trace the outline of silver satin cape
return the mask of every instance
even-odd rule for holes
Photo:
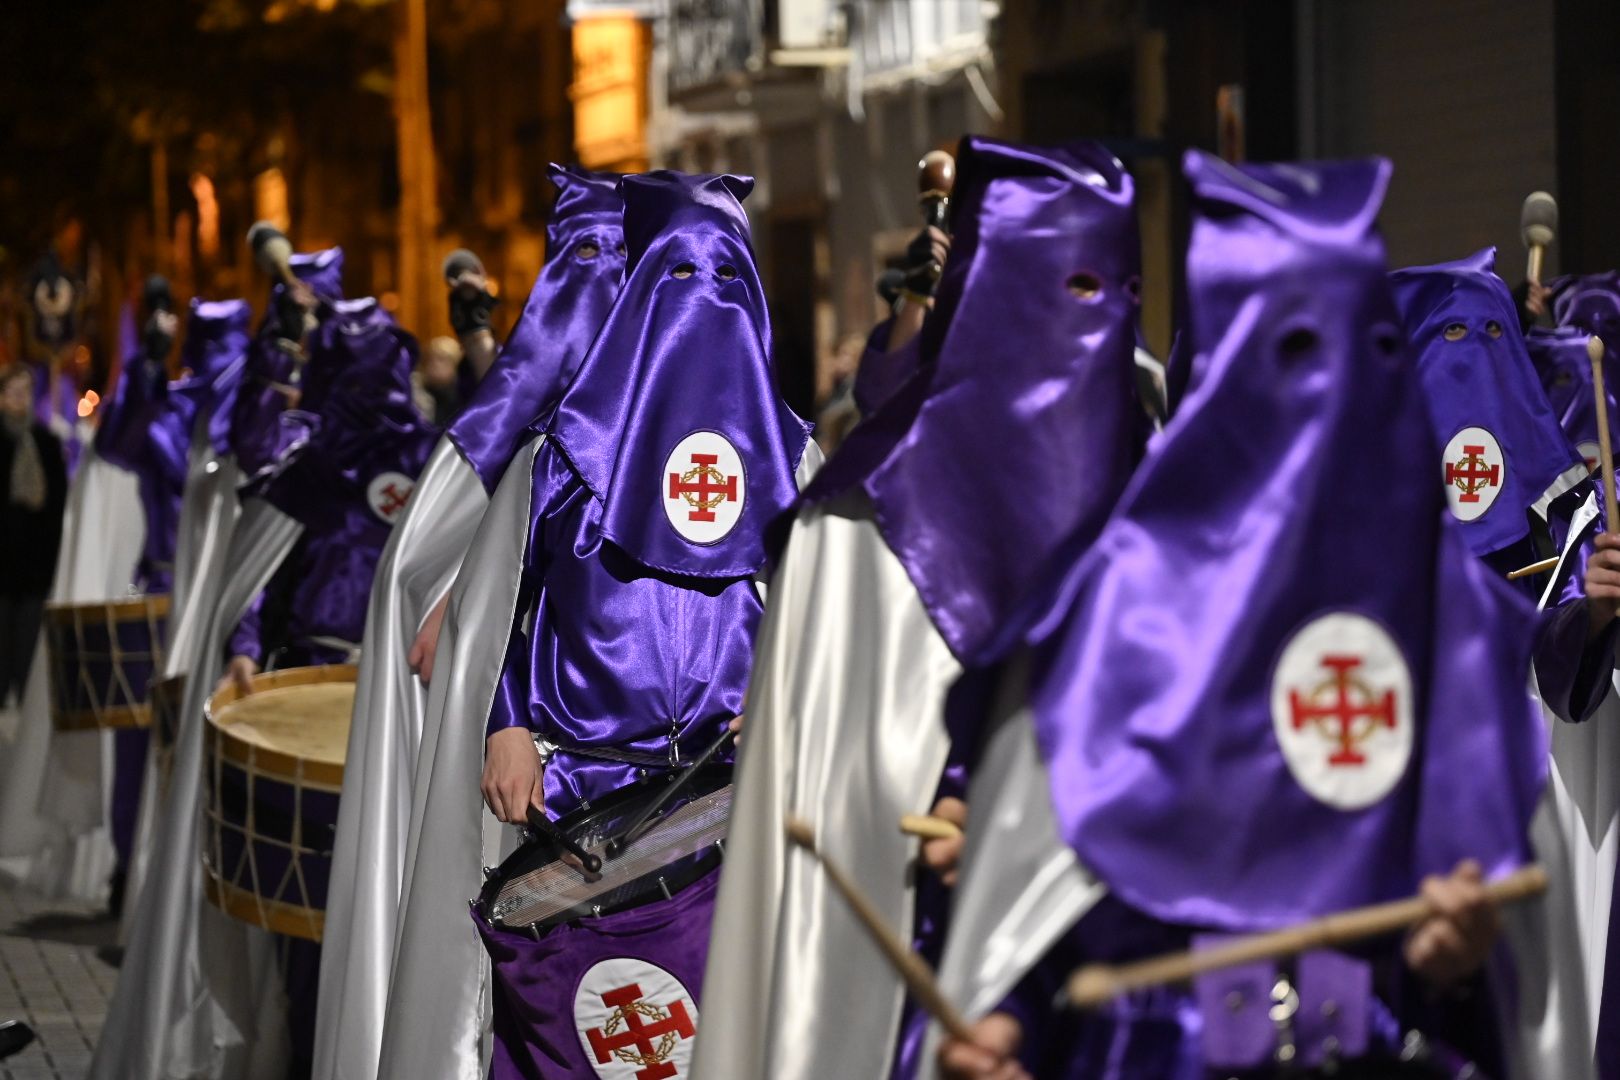
[[[711,949],[703,981],[703,1011],[728,1020],[701,1026],[690,1072],[696,1080],[765,1077],[781,1080],[887,1076],[906,992],[815,860],[787,844],[781,823],[791,813],[813,824],[820,848],[844,867],[897,934],[909,941],[914,913],[913,864],[918,844],[897,829],[900,815],[928,811],[946,762],[945,697],[963,670],[932,623],[908,575],[878,531],[867,496],[857,490],[800,513],[770,587],[770,600],[757,637],[742,748],[715,917],[724,946]]]
[[[450,440],[441,437],[384,549],[372,588],[358,676],[332,860],[321,962],[313,1076],[318,1080],[373,1080],[377,1078],[412,805],[412,788],[427,706],[428,692],[407,663],[407,654],[425,618],[450,587],[490,500],[476,472]]]
[[[56,732],[51,725],[47,643],[42,629],[22,694],[17,735],[0,768],[0,857],[25,860],[17,866],[29,888],[49,898],[67,897],[102,903],[114,860],[107,823],[112,737],[101,731]],[[68,492],[56,572],[49,596],[52,603],[91,603],[128,597],[142,546],[145,520],[136,475],[103,460],[88,445]]]
[[[386,1011],[378,1075],[393,1080],[485,1080],[489,1066],[490,984],[487,957],[469,916],[468,903],[481,886],[481,866],[495,865],[515,835],[484,811],[480,791],[486,722],[500,675],[513,622],[524,553],[530,529],[534,458],[545,440],[541,435],[520,448],[496,490],[458,574],[440,636],[415,779],[392,978]],[[797,477],[801,489],[823,459],[811,442],[802,456]]]
[[[969,786],[972,827],[968,830],[939,977],[943,993],[971,1022],[991,1012],[1019,981],[1107,892],[1058,834],[1020,667],[1015,667],[998,699],[984,756]],[[1567,888],[1582,860],[1560,834],[1560,823],[1568,817],[1556,780],[1549,787],[1531,827],[1536,856],[1549,873],[1552,885],[1544,898],[1504,909],[1504,941],[1489,969],[1510,1075],[1515,1080],[1588,1080],[1592,1075],[1592,1036],[1583,981],[1588,974],[1574,930],[1576,902]],[[936,1023],[930,1025],[918,1075],[938,1079],[937,1053],[943,1034]],[[1586,731],[1602,720],[1596,717],[1584,725],[1556,724],[1571,731]],[[1559,766],[1558,730],[1554,731],[1554,771]],[[1601,979],[1602,941],[1596,954]]]
[[[186,1080],[221,1077],[271,1080],[285,1071],[285,1016],[271,935],[221,913],[204,898],[199,844],[202,804],[204,706],[222,672],[225,642],[254,597],[262,590],[302,533],[297,521],[257,499],[246,501],[223,558],[229,570],[198,640],[185,691],[169,789],[158,816],[128,946],[91,1068],[92,1080]]]
[[[216,454],[209,433],[208,415],[198,417],[190,447],[179,521],[164,666],[161,676],[166,678],[198,670],[203,661],[201,643],[227,574],[225,553],[241,509],[237,491],[240,475],[233,456]],[[128,898],[140,896],[161,809],[158,754],[148,753],[126,892]],[[132,902],[124,905],[120,939],[128,943],[138,905]]]

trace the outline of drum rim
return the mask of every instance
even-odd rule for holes
[[[321,942],[324,932],[325,910],[265,898],[223,879],[205,857],[205,893],[210,903],[230,917],[283,935]]]
[[[307,788],[336,794],[341,792],[345,763],[315,762],[285,751],[267,748],[239,737],[218,720],[218,712],[244,697],[234,685],[228,685],[211,694],[204,707],[207,734],[218,743],[209,747],[206,756],[210,758],[217,752],[224,760],[244,769]],[[358,664],[332,664],[282,669],[255,675],[252,680],[255,693],[306,686],[357,682]]]
[[[55,623],[71,623],[76,612],[94,612],[105,618],[110,615],[115,621],[133,620],[137,618],[164,617],[170,613],[171,598],[168,593],[146,594],[120,599],[77,603],[55,602],[47,603],[45,610],[47,619]]]

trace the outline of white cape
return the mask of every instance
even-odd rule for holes
[[[23,692],[17,734],[0,767],[0,856],[25,858],[28,887],[48,897],[69,897],[96,902],[103,900],[114,857],[106,825],[111,737],[100,731],[57,732],[51,727],[46,640],[42,630]],[[50,595],[52,603],[85,603],[126,598],[131,590],[144,536],[144,516],[136,475],[102,460],[88,445],[69,489],[57,567]]]
[[[318,1080],[375,1080],[378,1072],[412,805],[412,788],[427,706],[428,692],[407,664],[407,653],[427,615],[450,587],[490,500],[480,478],[452,442],[441,439],[415,487],[408,505],[384,549],[373,584],[361,656],[332,861],[321,963],[313,1076]]]
[[[163,678],[182,675],[207,665],[200,646],[227,574],[226,553],[241,507],[236,491],[240,475],[233,456],[218,457],[209,441],[207,417],[201,417],[195,427],[179,521]],[[132,901],[140,895],[161,808],[159,765],[155,747],[148,755],[126,890],[120,937],[126,943],[132,933],[136,904]]]
[[[209,615],[187,681],[169,791],[158,818],[144,886],[139,895],[128,946],[91,1067],[93,1080],[176,1080],[278,1077],[284,1070],[280,986],[270,934],[225,916],[204,900],[199,840],[202,812],[204,706],[222,670],[225,642],[246,609],[293,547],[302,529],[297,522],[260,500],[247,502],[224,557],[230,572]]]
[[[469,917],[468,903],[481,886],[480,867],[495,865],[514,834],[484,811],[480,793],[486,721],[502,669],[513,620],[526,543],[530,531],[534,459],[545,439],[542,435],[519,449],[496,491],[456,579],[440,639],[415,780],[392,981],[386,1010],[379,1075],[394,1080],[485,1080],[489,1064],[490,981],[486,954]],[[823,460],[813,442],[806,445],[796,477],[801,489]]]
[[[715,917],[726,947],[711,950],[703,983],[703,1012],[728,1019],[701,1027],[690,1073],[698,1080],[769,1076],[775,1080],[887,1076],[906,990],[816,863],[784,842],[783,821],[788,812],[814,823],[820,847],[844,866],[896,933],[909,940],[914,916],[913,861],[918,843],[898,832],[901,814],[928,812],[946,761],[945,697],[962,670],[932,622],[902,564],[883,541],[866,496],[853,492],[800,514],[771,583],[770,601],[757,637],[741,757]]]

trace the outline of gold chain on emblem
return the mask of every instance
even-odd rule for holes
[[[612,1051],[621,1061],[643,1067],[662,1063],[671,1056],[677,1041],[677,1035],[672,1032],[662,1036],[657,1047],[644,1056],[631,1049],[621,1048]],[[638,1001],[616,1009],[602,1028],[604,1036],[611,1037],[625,1021],[628,1011],[633,1011],[654,1022],[667,1020],[670,1016],[666,1009],[642,1001]],[[688,476],[699,471],[694,468]]]
[[[725,498],[725,477],[714,465],[694,466],[681,476],[681,482],[683,489],[682,494],[690,506],[707,511],[719,505]],[[706,499],[701,497],[689,487],[698,476],[706,476],[712,479],[713,483],[722,487],[721,491]]]
[[[1488,479],[1477,474],[1476,467],[1488,467],[1486,459],[1478,454],[1465,454],[1461,461],[1453,485],[1466,494],[1474,494],[1488,486]]]

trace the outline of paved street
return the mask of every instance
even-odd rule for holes
[[[39,1039],[24,1051],[0,1063],[0,1080],[80,1080],[88,1071],[92,1046],[100,1030],[116,972],[97,952],[115,945],[117,923],[79,904],[47,903],[19,889],[11,880],[0,876],[0,1020],[20,1018],[32,1025]]]

